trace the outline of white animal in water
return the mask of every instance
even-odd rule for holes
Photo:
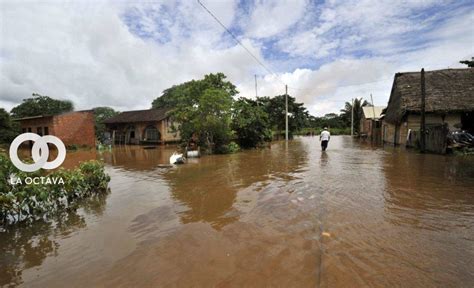
[[[179,154],[175,152],[171,155],[170,160],[170,164],[183,164],[185,161],[185,157],[183,157],[183,154]]]

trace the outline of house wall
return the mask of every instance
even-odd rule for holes
[[[408,132],[409,128],[413,131],[420,131],[421,115],[417,114],[409,114],[402,123],[397,126],[389,123],[384,122],[383,126],[385,130],[386,135],[383,135],[384,142],[389,143],[400,145],[406,145]],[[442,124],[447,123],[450,131],[459,130],[453,126],[457,124],[461,123],[461,113],[454,113],[445,115],[437,114],[427,113],[425,116],[425,124]],[[399,134],[396,140],[395,138],[396,128],[400,129],[399,130]]]
[[[179,133],[180,132],[173,133],[172,128],[172,122],[165,119],[161,121],[149,122],[123,123],[119,124],[108,124],[107,126],[109,131],[112,133],[113,129],[117,131],[116,133],[122,133],[126,135],[129,127],[133,126],[135,133],[135,138],[130,140],[130,144],[139,144],[145,141],[145,129],[150,126],[155,127],[160,133],[160,142],[165,143],[178,141],[181,139]]]
[[[51,117],[46,117],[30,119],[22,120],[20,122],[22,133],[29,132],[35,133],[40,135],[51,134],[49,135],[54,135],[53,119],[52,115]],[[46,131],[47,133],[44,132]]]
[[[359,132],[360,134],[364,134],[368,136],[369,137],[371,125],[371,120],[365,118],[365,117],[362,117],[361,121],[360,119],[360,125]]]
[[[22,120],[20,122],[22,132],[31,132],[43,135],[47,134],[57,136],[67,146],[75,145],[93,147],[95,146],[95,133],[93,111],[79,111],[77,112],[72,112],[59,115],[39,118]]]
[[[58,115],[53,117],[53,131],[49,133],[55,135],[63,141],[65,145],[75,145],[82,146],[95,147],[95,143],[96,139],[95,137],[94,116],[92,111],[80,111]]]
[[[384,143],[395,144],[395,133],[396,127],[395,125],[384,121],[382,125],[382,138]]]

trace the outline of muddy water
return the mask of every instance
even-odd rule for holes
[[[102,158],[107,164],[107,171],[112,177],[110,194],[102,198],[85,201],[78,210],[60,215],[51,223],[38,222],[27,226],[14,227],[0,233],[0,283],[30,287],[155,287],[159,286],[190,287],[472,287],[474,280],[474,158],[424,155],[392,148],[376,149],[345,137],[333,137],[327,152],[321,153],[316,138],[300,138],[288,143],[273,143],[270,149],[247,151],[232,155],[207,156],[172,169],[157,168],[158,164],[166,163],[173,150],[164,148],[122,147],[109,152],[81,151],[69,154],[66,165],[73,166],[79,161],[91,158]]]

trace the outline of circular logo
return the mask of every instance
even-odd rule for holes
[[[64,161],[66,157],[66,149],[64,143],[57,137],[50,135],[43,136],[33,133],[23,133],[16,137],[11,144],[9,151],[10,159],[15,166],[20,170],[26,172],[31,172],[36,171],[42,168],[45,169],[54,169],[60,166]],[[18,156],[18,148],[24,141],[33,141],[34,143],[32,149],[32,156],[34,163],[32,164],[26,164],[21,161]],[[49,154],[49,150],[48,143],[54,144],[57,148],[58,154],[55,160],[48,162]]]

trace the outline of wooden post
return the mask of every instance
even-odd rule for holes
[[[285,85],[285,140],[288,141],[288,94],[287,85]]]
[[[371,141],[373,142],[375,137],[374,136],[374,127],[373,127],[376,122],[375,108],[373,100],[372,93],[370,95],[372,106],[373,114],[373,118],[371,122],[370,127]]]
[[[425,96],[426,98],[425,91],[425,75],[424,68],[422,68],[421,73],[421,111],[420,132],[420,149],[421,153],[425,153],[425,144],[426,146],[425,139]]]

